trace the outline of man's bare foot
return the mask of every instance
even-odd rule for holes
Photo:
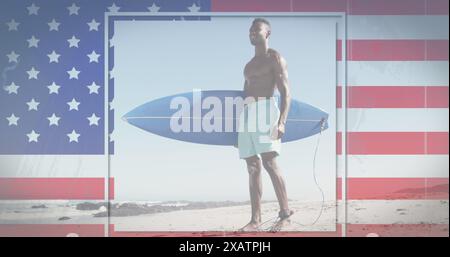
[[[280,220],[274,225],[270,228],[271,233],[272,232],[276,232],[280,231],[285,227],[289,225],[290,225],[290,215],[291,217],[294,213],[294,211],[290,210],[289,210],[285,212],[280,211],[279,214],[279,216]]]
[[[260,222],[256,222],[252,221],[250,222],[246,225],[240,229],[238,230],[241,232],[253,232],[261,230],[259,228],[259,227],[261,223]]]
[[[270,228],[270,232],[276,232],[280,231],[285,227],[289,225],[290,225],[290,219],[288,218],[280,220],[277,223]]]

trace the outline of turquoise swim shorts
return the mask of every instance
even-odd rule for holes
[[[239,157],[243,159],[263,153],[268,152],[276,152],[279,156],[281,149],[281,139],[276,139],[275,130],[277,126],[280,115],[280,111],[275,99],[273,98],[259,100],[245,105],[239,117],[238,143]]]

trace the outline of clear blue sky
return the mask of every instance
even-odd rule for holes
[[[219,89],[243,89],[243,67],[254,56],[254,49],[248,39],[248,30],[253,18],[240,18],[216,17],[209,21],[116,21],[114,34],[115,54],[115,104],[115,154],[111,159],[111,175],[116,178],[116,200],[249,200],[248,177],[245,162],[239,159],[237,149],[230,147],[201,145],[172,140],[148,133],[128,124],[119,118],[137,106],[160,97],[191,91],[195,88],[204,90]],[[287,61],[291,91],[294,98],[319,108],[329,113],[329,129],[321,136],[316,166],[319,180],[325,191],[327,199],[335,199],[336,157],[335,153],[336,117],[336,95],[335,20],[325,18],[293,18],[274,17],[268,18],[272,25],[272,34],[268,46],[279,51]],[[313,156],[318,135],[302,140],[284,144],[278,161],[287,182],[288,197],[292,199],[320,200],[320,194],[314,183],[312,173]],[[276,200],[269,177],[264,171],[263,182],[263,200]]]

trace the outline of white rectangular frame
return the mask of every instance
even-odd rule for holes
[[[343,237],[346,236],[347,208],[346,202],[347,198],[346,188],[347,176],[347,142],[346,138],[347,132],[347,37],[347,17],[345,12],[123,12],[117,13],[105,12],[104,23],[104,52],[105,56],[104,61],[104,115],[105,120],[104,135],[104,147],[108,165],[108,176],[105,180],[105,199],[108,203],[108,213],[110,213],[110,166],[109,143],[110,145],[109,124],[109,111],[110,107],[109,100],[109,77],[110,73],[109,68],[109,17],[120,16],[129,17],[133,16],[143,17],[148,16],[152,17],[159,16],[165,17],[170,16],[180,17],[184,16],[205,17],[295,17],[333,17],[342,19],[343,28],[340,28],[338,22],[336,25],[336,32],[342,29],[343,33],[341,54],[342,72],[338,69],[338,65],[336,65],[336,88],[341,84],[342,88],[342,94],[341,105],[344,110],[342,111],[343,115],[344,124],[341,124],[342,130],[341,136],[343,161],[343,169],[341,181],[342,185],[342,197],[341,201],[344,207],[340,209],[338,205],[338,199],[336,199],[336,223],[338,223],[339,216],[343,217],[341,228]],[[109,236],[110,216],[108,215],[108,221],[105,225],[105,236]],[[336,163],[336,179],[338,179],[338,159],[336,155],[337,160]],[[336,128],[338,128],[338,117],[336,119]],[[336,116],[337,117],[338,113],[336,108]],[[341,209],[343,213],[339,215]],[[335,38],[338,39],[338,33]]]

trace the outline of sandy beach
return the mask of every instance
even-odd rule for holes
[[[296,212],[291,218],[291,224],[287,226],[282,231],[335,231],[337,223],[344,223],[344,210],[346,209],[347,222],[353,224],[440,224],[447,225],[448,234],[449,212],[448,200],[349,200],[346,207],[340,202],[326,202],[322,213],[316,223],[312,224],[320,212],[321,202],[289,201],[290,207]],[[198,202],[191,203],[191,210],[186,204],[174,202],[168,203],[126,202],[124,203],[115,203],[118,209],[124,206],[128,206],[125,211],[113,213],[109,220],[110,224],[114,224],[116,231],[231,231],[237,230],[248,222],[250,218],[250,204],[243,202],[210,202],[206,203]],[[84,203],[67,201],[0,201],[0,224],[108,224],[108,218],[104,216],[106,209],[103,202]],[[262,221],[269,221],[260,228],[266,230],[275,223],[278,212],[278,203],[273,201],[262,203]],[[135,209],[144,208],[152,211],[156,205],[159,212],[139,214]],[[221,207],[214,206],[226,205]]]
[[[117,230],[124,231],[236,231],[250,221],[251,209],[250,205],[245,205],[241,206],[236,206],[194,210],[182,210],[173,212],[142,215],[134,217],[112,217],[111,221],[115,226]],[[285,227],[282,231],[334,231],[336,220],[336,209],[335,202],[325,203],[322,213],[316,223],[312,224],[320,214],[321,202],[304,202],[290,201],[290,208],[296,212],[291,217],[291,224]],[[268,222],[261,226],[261,230],[268,230],[276,221],[279,209],[278,203],[274,202],[262,204],[262,222]]]

